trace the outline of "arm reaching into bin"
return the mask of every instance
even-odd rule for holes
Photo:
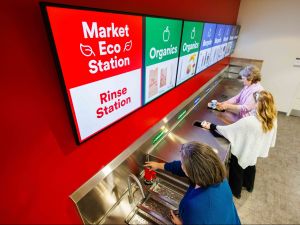
[[[164,167],[165,163],[161,163],[153,161],[148,161],[150,162],[146,162],[144,166],[147,167],[151,168],[149,169],[155,170],[159,169],[164,170]]]
[[[148,162],[146,162],[145,165],[146,167],[150,167],[151,169],[155,170],[159,169],[168,171],[176,175],[185,177],[186,176],[183,170],[182,171],[181,162],[179,161],[175,161],[167,163],[160,163],[152,161]]]

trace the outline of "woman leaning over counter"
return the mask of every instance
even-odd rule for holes
[[[242,186],[245,186],[250,193],[253,190],[256,170],[255,165],[258,157],[267,157],[270,147],[274,147],[275,145],[277,129],[277,113],[272,94],[267,91],[261,91],[256,94],[255,97],[257,104],[257,108],[251,116],[245,117],[230,125],[224,126],[215,125],[205,121],[202,122],[201,126],[214,132],[216,131],[228,139],[231,145],[231,154],[229,178],[229,182],[232,192],[235,197],[240,198]]]
[[[168,163],[146,162],[145,166],[151,167],[153,169],[163,169],[179,176],[187,176],[191,183],[188,189],[180,203],[179,208],[179,217],[177,216],[171,210],[171,219],[174,224],[240,224],[240,222],[233,200],[231,191],[226,178],[226,174],[224,166],[217,155],[209,145],[196,142],[189,142],[181,146],[181,161],[175,161]]]
[[[242,78],[244,86],[244,88],[235,96],[226,101],[217,103],[217,109],[220,110],[225,110],[230,111],[239,115],[240,118],[250,115],[250,112],[256,107],[255,105],[255,101],[253,95],[256,92],[262,91],[263,89],[262,85],[260,83],[261,79],[261,75],[259,70],[256,66],[250,65],[248,65],[240,71],[240,75]]]

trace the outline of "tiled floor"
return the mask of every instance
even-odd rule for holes
[[[278,128],[277,139],[275,148],[271,149],[268,158],[259,158],[257,164],[256,177],[254,189],[252,193],[249,193],[245,190],[243,190],[241,199],[234,199],[242,224],[300,224],[300,117],[288,117],[284,114],[279,114],[278,119]]]

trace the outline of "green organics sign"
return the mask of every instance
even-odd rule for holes
[[[200,43],[202,36],[203,28],[204,24],[202,22],[198,22],[184,21],[184,25],[182,38],[180,56],[182,56],[187,55],[196,52],[198,52],[200,47]]]
[[[146,17],[146,51],[145,58],[146,62],[146,66],[155,64],[172,59],[177,58],[179,54],[180,43],[182,24],[181,20],[168,19],[158,18]]]

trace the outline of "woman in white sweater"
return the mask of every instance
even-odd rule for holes
[[[250,192],[253,190],[256,170],[255,165],[258,157],[268,157],[269,148],[275,146],[276,135],[277,131],[277,113],[272,94],[266,91],[262,91],[257,93],[255,98],[257,102],[257,106],[256,113],[250,116],[245,117],[230,125],[224,126],[217,126],[214,124],[204,121],[201,124],[203,128],[209,129],[214,132],[216,131],[230,141],[231,145],[231,154],[229,178],[229,182],[232,192],[235,197],[240,198],[241,190],[243,186]]]

